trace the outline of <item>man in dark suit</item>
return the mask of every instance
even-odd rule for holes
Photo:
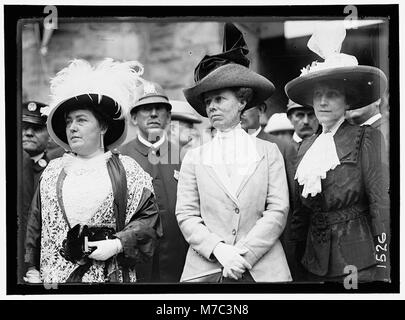
[[[381,107],[382,99],[378,99],[378,100],[364,107],[356,109],[346,111],[345,117],[350,123],[360,125],[369,125],[377,129],[382,133],[386,150],[389,150],[389,119],[381,113]],[[388,163],[388,157],[385,157],[384,160]]]
[[[286,254],[292,276],[294,281],[305,280],[306,271],[297,261],[301,260],[294,257],[298,256],[302,256],[305,245],[304,243],[297,243],[291,240],[291,223],[293,219],[292,214],[294,207],[295,184],[294,180],[296,169],[297,153],[302,141],[305,139],[310,137],[320,129],[318,120],[315,115],[313,108],[300,105],[290,100],[287,106],[287,116],[294,128],[293,136],[287,147],[285,162],[287,174],[287,179],[289,187],[290,203],[290,209],[285,228],[282,237],[282,241]]]
[[[275,143],[278,147],[285,161],[287,145],[284,141],[268,133],[264,132],[264,131],[260,124],[260,117],[266,107],[264,103],[252,108],[243,111],[241,115],[241,125],[244,130],[251,135],[255,136],[260,139]]]
[[[166,133],[171,117],[171,105],[166,94],[158,83],[147,82],[143,86],[143,93],[141,97],[135,104],[131,110],[131,122],[138,127],[138,135],[135,139],[120,147],[119,151],[123,154],[131,157],[137,161],[144,170],[150,174],[153,180],[153,186],[159,209],[160,218],[162,222],[163,234],[152,262],[148,264],[138,265],[137,272],[138,282],[179,282],[182,271],[188,247],[179,228],[175,215],[175,210],[177,194],[177,183],[180,166],[180,156],[178,147],[169,141]]]
[[[23,284],[23,277],[25,274],[26,270],[24,262],[24,255],[25,251],[24,248],[25,242],[27,221],[29,208],[34,194],[34,183],[33,174],[32,161],[29,155],[26,151],[22,150],[22,167],[21,174],[22,178],[19,182],[19,186],[18,193],[19,191],[18,222],[18,244],[17,249],[18,255],[18,264],[17,268],[18,272],[18,282]]]
[[[25,274],[23,263],[24,247],[26,228],[27,217],[30,204],[35,190],[41,175],[43,171],[48,164],[49,160],[47,153],[47,145],[50,138],[46,126],[47,117],[46,114],[47,106],[42,103],[34,101],[28,101],[22,104],[22,145],[23,149],[22,166],[22,198],[19,215],[19,237],[18,260],[19,280],[22,281],[22,274]]]

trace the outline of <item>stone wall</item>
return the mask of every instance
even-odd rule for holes
[[[43,56],[39,51],[41,38],[38,24],[28,24],[23,27],[23,99],[37,99],[47,103],[49,99],[49,80],[58,71],[68,64],[69,60],[76,58],[81,58],[93,63],[107,57],[119,60],[137,60],[144,64],[145,70],[144,78],[160,83],[166,90],[171,99],[184,99],[181,89],[193,84],[193,70],[201,58],[206,54],[213,54],[221,51],[222,41],[222,26],[218,23],[146,23],[124,22],[84,22],[80,23],[59,23],[58,29],[54,31],[48,44],[47,54]]]
[[[115,21],[113,22],[88,22],[58,23],[58,29],[53,32],[47,47],[46,55],[40,55],[41,34],[39,24],[32,23],[24,25],[22,34],[23,54],[23,100],[36,100],[49,103],[49,80],[71,60],[75,58],[87,59],[92,64],[107,57],[119,60],[138,60],[145,66],[144,78],[160,83],[167,92],[170,99],[185,100],[181,89],[193,85],[193,72],[195,67],[204,55],[218,53],[222,48],[222,24],[213,22],[196,23],[192,22],[163,23],[155,22],[127,22]],[[135,135],[135,128],[130,125],[127,141]]]

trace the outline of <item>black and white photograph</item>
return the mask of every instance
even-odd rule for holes
[[[346,293],[399,293],[399,102],[399,9],[397,4],[355,4],[345,5],[178,6],[128,6],[4,5],[6,169],[7,295],[110,294],[175,294],[204,293]]]

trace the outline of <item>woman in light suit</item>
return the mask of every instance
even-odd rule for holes
[[[196,85],[184,90],[185,97],[201,116],[208,117],[213,127],[217,129],[217,133],[213,140],[200,147],[189,151],[184,158],[179,177],[176,215],[181,230],[190,247],[188,251],[181,281],[220,281],[271,282],[290,281],[291,277],[282,246],[278,239],[284,228],[289,208],[288,190],[283,159],[277,145],[249,135],[240,127],[240,115],[242,111],[258,104],[270,96],[274,90],[273,84],[267,79],[248,69],[249,61],[245,56],[248,51],[240,31],[231,24],[225,24],[224,53],[213,56],[206,56],[195,69]],[[236,43],[225,43],[227,38],[238,39]]]

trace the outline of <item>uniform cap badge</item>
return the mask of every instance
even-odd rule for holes
[[[34,112],[32,111],[36,111],[37,107],[36,103],[32,102],[30,103],[29,103],[27,107],[29,111]]]
[[[38,165],[43,168],[45,168],[47,165],[47,161],[45,159],[41,159],[38,161]]]

